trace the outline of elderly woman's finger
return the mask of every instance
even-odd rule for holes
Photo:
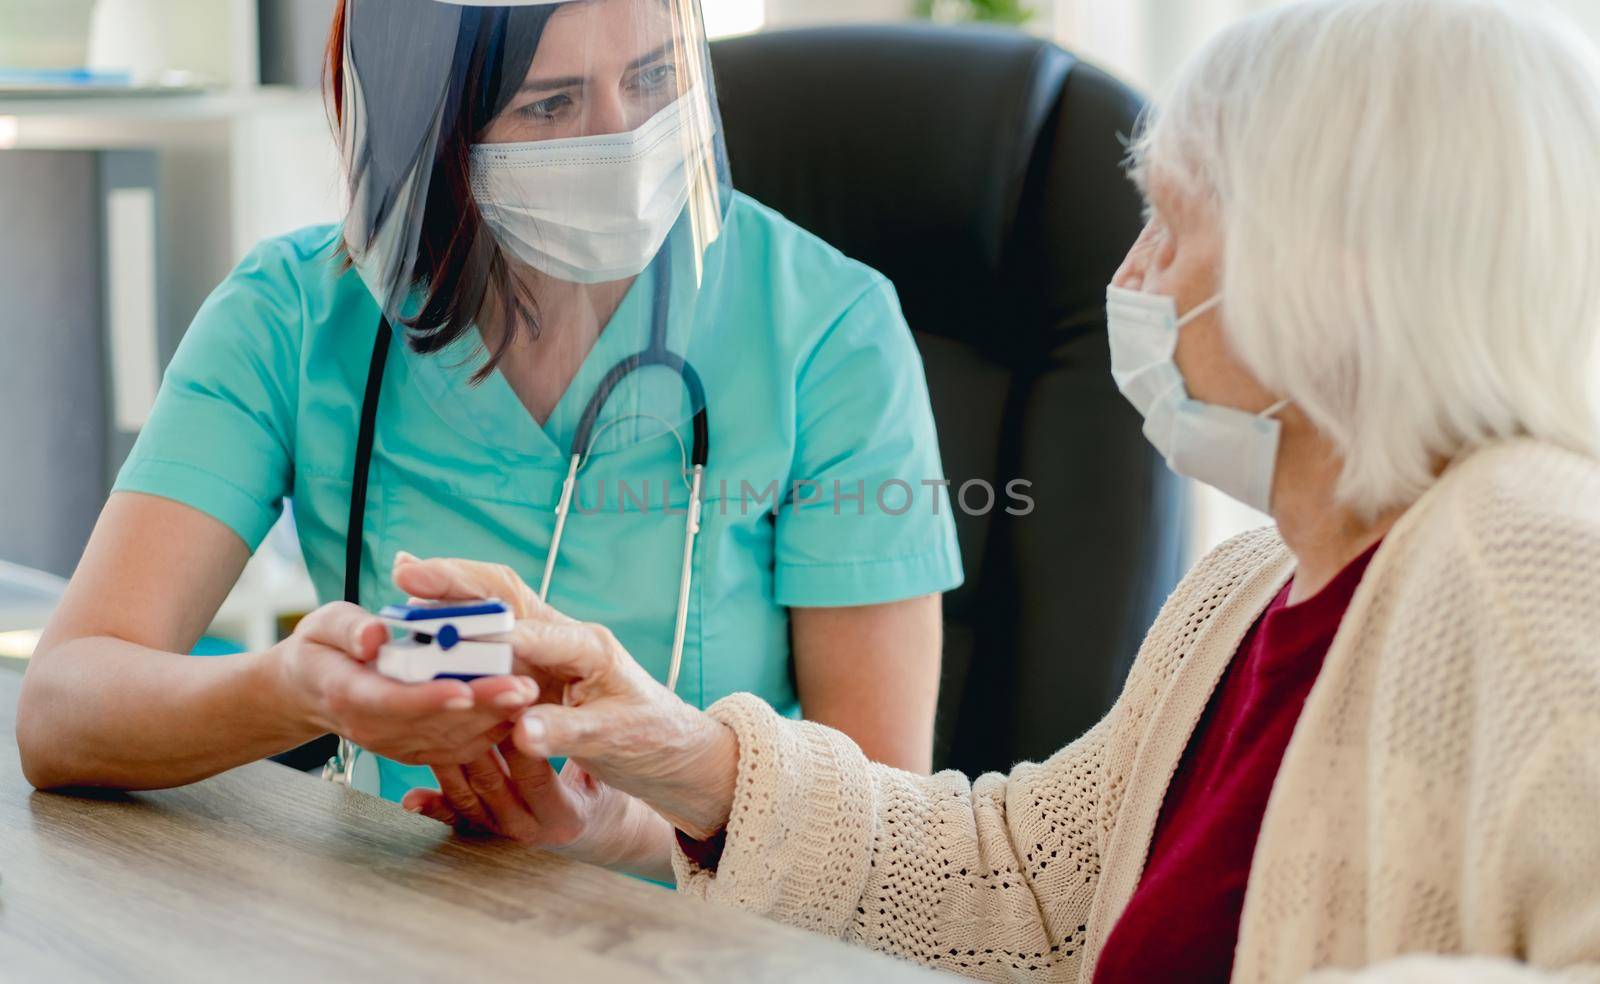
[[[519,799],[525,804],[544,832],[546,841],[559,844],[568,842],[581,832],[582,821],[572,788],[556,772],[546,757],[524,755],[508,737],[499,747],[509,780]]]
[[[440,784],[440,791],[449,806],[457,815],[460,821],[475,829],[491,832],[495,831],[493,819],[467,778],[464,767],[434,767],[433,771]]]
[[[522,621],[504,638],[512,645],[514,656],[520,666],[569,680],[581,680],[595,676],[610,667],[616,658],[615,641],[603,627],[571,622]]]
[[[511,789],[504,769],[497,755],[492,751],[467,763],[463,768],[466,778],[490,819],[492,829],[503,836],[517,840],[532,841],[538,838],[538,825],[530,811]]]
[[[515,618],[554,621],[571,621],[540,600],[537,595],[512,568],[504,565],[449,558],[419,559],[403,552],[396,555],[392,575],[395,585],[412,597],[437,601],[455,601],[497,597],[507,604]]]
[[[535,707],[524,713],[512,735],[515,746],[523,755],[533,757],[565,757],[581,759],[602,757],[605,750],[599,747],[599,740],[608,732],[604,712],[586,708],[549,704]]]
[[[457,826],[460,819],[443,795],[437,791],[429,789],[413,789],[405,794],[401,802],[404,809],[450,826]]]

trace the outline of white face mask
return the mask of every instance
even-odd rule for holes
[[[683,133],[693,100],[702,98],[698,90],[689,91],[631,133],[520,143],[475,145],[471,152],[472,193],[485,219],[504,248],[521,261],[558,280],[589,284],[620,280],[639,275],[657,255],[685,207],[689,194]]]
[[[1107,313],[1113,376],[1121,392],[1145,417],[1144,433],[1175,472],[1208,484],[1262,513],[1269,511],[1282,424],[1273,416],[1291,403],[1287,399],[1258,414],[1197,401],[1190,397],[1174,358],[1179,328],[1220,304],[1220,296],[1210,299],[1179,318],[1172,297],[1113,287],[1107,289]]]

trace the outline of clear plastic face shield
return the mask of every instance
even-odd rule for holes
[[[450,296],[456,304],[539,303],[541,294],[560,294],[566,285],[615,284],[640,275],[672,237],[681,234],[692,260],[717,239],[730,186],[699,0],[529,0],[505,5],[458,0],[346,0],[343,78],[338,95],[348,205],[344,238],[355,265],[385,312],[397,323],[415,322],[429,287],[466,287]]]
[[[699,0],[535,0],[490,4],[467,0],[344,0],[339,64],[331,94],[338,116],[347,208],[343,239],[351,261],[392,327],[417,351],[468,368],[477,384],[515,348],[520,364],[558,365],[574,376],[542,426],[569,461],[539,592],[549,592],[581,473],[601,454],[656,442],[670,449],[670,476],[687,490],[688,515],[658,519],[685,525],[676,627],[670,678],[679,667],[709,434],[707,399],[690,352],[694,332],[710,327],[696,309],[715,268],[731,186]]]
[[[405,329],[416,350],[488,368],[514,343],[534,341],[530,359],[571,369],[595,351],[651,355],[593,406],[563,397],[543,424],[577,455],[642,440],[688,424],[696,410],[697,380],[681,380],[671,357],[687,358],[699,295],[732,192],[699,0],[539,0],[493,5],[458,0],[344,0],[343,74],[336,88],[348,199],[344,238],[351,260],[393,326]]]

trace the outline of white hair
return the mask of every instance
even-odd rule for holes
[[[1367,516],[1414,501],[1434,481],[1437,465],[1493,439],[1531,435],[1594,456],[1600,452],[1600,53],[1565,19],[1531,0],[1310,0],[1249,17],[1221,33],[1183,69],[1162,109],[1146,120],[1134,149],[1134,174],[1143,186],[1158,175],[1214,203],[1223,242],[1224,337],[1264,386],[1291,399],[1332,442],[1344,460],[1337,501]]]

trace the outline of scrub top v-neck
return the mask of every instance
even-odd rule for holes
[[[591,448],[574,448],[574,436],[579,420],[602,380],[618,363],[649,345],[657,283],[664,273],[653,264],[632,283],[606,327],[598,336],[542,425],[533,418],[499,370],[476,385],[470,381],[483,359],[478,335],[469,332],[441,353],[421,356],[403,344],[395,346],[434,412],[464,439],[516,455],[559,458],[564,467],[574,452],[589,451],[600,457],[618,446],[665,433],[667,425],[681,425],[690,411],[679,380],[669,373],[654,373],[648,369],[624,381],[607,402],[601,423],[623,417],[623,426],[608,426]],[[668,289],[683,294],[675,285],[695,274],[693,256],[684,237],[672,237],[667,248],[674,254],[664,258],[674,271]],[[693,329],[683,323],[692,303],[666,305],[671,314],[665,327],[669,351],[681,352]],[[650,408],[648,418],[632,416],[627,410],[640,405]],[[649,390],[649,397],[638,395],[641,388]]]
[[[707,254],[703,280],[674,274],[671,289],[697,291],[693,304],[674,304],[669,346],[693,362],[705,382],[713,436],[679,694],[702,707],[732,692],[753,692],[786,713],[797,714],[786,609],[878,604],[949,590],[963,577],[921,362],[889,282],[756,203],[735,194],[722,235]],[[378,309],[358,277],[339,262],[337,228],[324,226],[266,241],[250,254],[201,308],[167,372],[154,411],[116,482],[116,490],[161,496],[189,505],[227,524],[254,550],[291,500],[304,558],[323,602],[341,598],[352,458]],[[620,358],[643,347],[654,271],[635,283],[542,428],[497,373],[476,387],[468,379],[482,362],[471,339],[429,357],[392,345],[378,414],[363,542],[362,601],[370,609],[402,599],[387,578],[396,551],[504,562],[535,584],[542,568],[577,420],[599,380]],[[607,625],[644,668],[664,679],[670,654],[688,490],[682,481],[682,449],[667,426],[687,420],[690,408],[675,375],[646,372],[627,385],[658,391],[618,394],[616,407],[669,408],[607,431],[583,472],[549,600],[574,617]],[[382,761],[381,794],[392,799],[432,779],[428,770]]]

